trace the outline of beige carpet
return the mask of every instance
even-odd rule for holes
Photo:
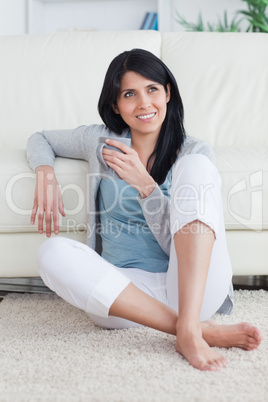
[[[175,337],[146,328],[125,330],[104,330],[94,326],[84,313],[69,305],[54,295],[37,295],[9,294],[0,304],[0,402],[39,401],[79,401],[124,402],[139,401],[143,402],[158,401],[206,401],[259,402],[268,401],[268,291],[235,291],[236,306],[231,317],[215,316],[216,321],[220,323],[233,323],[243,321],[249,321],[259,326],[262,331],[264,339],[258,351],[247,352],[236,348],[221,351],[229,360],[228,367],[216,373],[198,371],[190,366],[175,350]]]

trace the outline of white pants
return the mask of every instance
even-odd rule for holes
[[[123,328],[134,327],[140,325],[121,318],[109,316],[109,310],[114,301],[127,286],[131,282],[144,292],[175,309],[178,310],[178,276],[177,259],[173,239],[172,241],[168,273],[153,273],[133,268],[118,268],[109,263],[86,245],[76,241],[60,237],[56,237],[43,242],[38,251],[38,262],[40,275],[47,286],[67,302],[85,311],[96,324],[108,328]],[[171,193],[171,200],[170,223],[172,236],[188,223],[198,220],[204,223],[214,231],[216,239],[214,243],[206,285],[200,317],[201,321],[208,319],[222,306],[228,294],[232,274],[230,262],[226,244],[221,198],[221,181],[217,170],[206,156],[195,154],[185,156],[177,161],[173,167]]]

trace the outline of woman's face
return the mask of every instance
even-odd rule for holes
[[[117,105],[113,106],[115,113],[120,114],[122,118],[130,128],[132,136],[139,135],[151,135],[155,138],[157,138],[166,115],[167,105],[170,98],[170,87],[169,83],[167,93],[163,85],[146,78],[134,72],[130,71],[130,72],[125,73],[121,81],[120,91],[117,100]]]

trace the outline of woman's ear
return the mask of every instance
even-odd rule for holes
[[[120,114],[118,107],[116,104],[112,104],[112,108],[113,110],[116,114]]]
[[[169,82],[167,85],[166,99],[166,103],[168,103],[170,99],[170,94],[171,90],[170,87],[171,89],[170,84]]]

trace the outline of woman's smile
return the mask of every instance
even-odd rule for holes
[[[138,119],[145,121],[151,121],[152,119],[156,114],[156,112],[153,112],[153,113],[141,115],[137,116]]]

